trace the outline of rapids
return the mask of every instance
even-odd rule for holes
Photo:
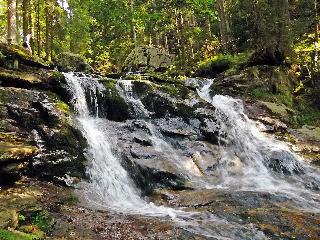
[[[119,93],[124,100],[132,106],[134,118],[143,122],[151,135],[150,140],[155,151],[166,158],[180,171],[181,175],[196,187],[203,189],[226,189],[232,191],[270,192],[276,195],[282,195],[294,200],[297,208],[319,211],[319,194],[312,190],[320,187],[319,172],[307,165],[285,144],[261,132],[254,121],[250,120],[244,113],[244,108],[241,101],[228,96],[214,95],[210,92],[211,81],[206,82],[202,87],[197,90],[201,98],[214,106],[219,132],[219,147],[221,157],[210,176],[204,175],[193,161],[184,157],[178,149],[170,144],[157,128],[157,126],[152,119],[153,113],[147,110],[139,99],[135,96],[132,86],[133,80],[119,80],[117,86]],[[89,205],[105,210],[109,210],[129,214],[138,214],[169,219],[185,230],[216,239],[265,239],[264,233],[258,231],[251,226],[244,226],[209,214],[188,212],[183,209],[174,209],[163,206],[157,206],[144,197],[140,190],[123,166],[121,157],[114,148],[116,139],[111,138],[113,129],[103,118],[99,118],[99,105],[97,94],[101,94],[106,89],[97,79],[87,75],[81,75],[73,73],[64,73],[66,78],[72,98],[73,105],[78,114],[74,120],[89,144],[85,152],[89,163],[87,170],[89,182],[81,184],[82,192]]]

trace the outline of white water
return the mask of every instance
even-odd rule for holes
[[[134,80],[120,80],[117,85],[117,89],[119,93],[122,97],[124,99],[133,107],[135,117],[138,118],[148,118],[153,114],[147,110],[139,98],[135,98],[134,95],[132,81]]]
[[[198,95],[206,101],[210,103],[215,107],[217,122],[219,126],[219,134],[220,148],[222,157],[219,162],[216,172],[220,180],[214,187],[241,190],[264,191],[276,193],[285,194],[294,199],[298,202],[299,207],[310,208],[315,211],[319,211],[320,202],[320,198],[319,194],[313,192],[305,186],[314,184],[319,186],[320,180],[317,170],[306,165],[301,158],[291,151],[288,145],[262,133],[255,122],[249,119],[244,113],[244,109],[242,101],[228,96],[218,95],[210,96],[210,88],[213,82],[210,81],[198,91]],[[276,166],[273,171],[272,166]]]
[[[151,204],[149,204],[140,197],[140,193],[126,171],[121,165],[120,161],[113,153],[108,137],[103,130],[99,128],[103,120],[90,115],[90,113],[84,89],[90,87],[92,99],[96,99],[95,95],[98,87],[101,91],[103,86],[94,79],[91,79],[87,76],[83,78],[77,76],[73,73],[65,73],[66,80],[73,95],[73,103],[79,115],[76,120],[79,125],[78,127],[82,132],[88,143],[87,158],[91,161],[87,171],[91,182],[86,187],[85,195],[88,201],[98,206],[108,207],[113,210],[134,213],[141,213],[159,215],[168,215],[174,218],[175,214],[171,209],[161,207],[157,207]]]
[[[265,239],[264,235],[250,226],[248,227],[226,221],[216,217],[211,214],[207,215],[196,213],[190,213],[160,206],[156,206],[147,202],[140,197],[140,193],[122,166],[119,158],[113,153],[110,141],[102,126],[104,120],[92,115],[88,106],[85,92],[85,88],[91,90],[91,102],[95,103],[95,108],[98,109],[96,98],[97,89],[103,90],[103,86],[97,81],[87,76],[82,78],[72,73],[65,73],[66,79],[73,97],[73,103],[78,113],[76,120],[78,127],[82,132],[88,143],[87,156],[90,165],[87,170],[90,180],[90,182],[84,186],[84,194],[87,201],[94,207],[112,210],[119,212],[133,214],[141,214],[151,216],[171,217],[177,225],[191,232],[216,239]],[[156,139],[154,141],[163,143],[162,140]]]
[[[144,123],[150,132],[150,139],[154,148],[160,155],[169,160],[171,164],[175,166],[174,168],[179,170],[179,174],[183,175],[187,179],[191,180],[195,177],[203,176],[200,170],[191,158],[185,157],[164,140],[164,138],[160,131],[158,131],[155,125],[151,122],[150,117],[153,114],[147,110],[139,98],[134,98],[133,87],[133,80],[121,80],[118,84],[118,90],[123,99],[124,99],[131,105],[132,105],[136,114],[135,118],[140,118]],[[202,181],[201,180],[197,178],[198,181]],[[197,185],[200,186],[199,182]],[[167,166],[169,163],[166,163]]]

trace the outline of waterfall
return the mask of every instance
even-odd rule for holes
[[[140,193],[126,171],[122,166],[119,158],[113,152],[111,143],[105,128],[106,123],[104,119],[99,118],[95,111],[89,110],[88,101],[93,105],[95,110],[99,108],[96,94],[104,89],[97,79],[87,76],[81,76],[74,73],[64,73],[69,89],[72,94],[72,99],[73,105],[78,114],[75,120],[78,127],[87,141],[88,147],[86,154],[89,164],[87,171],[90,181],[81,186],[83,189],[82,193],[90,206],[104,209],[113,210],[117,212],[132,214],[140,214],[150,216],[164,217],[169,216],[173,223],[182,228],[193,233],[215,239],[266,239],[263,233],[257,230],[250,225],[244,226],[237,223],[224,220],[217,217],[212,214],[185,212],[181,210],[173,209],[167,207],[159,206],[149,203],[140,196]],[[140,100],[129,97],[128,99],[139,108],[143,105]],[[152,140],[158,142],[159,147],[168,146],[164,141],[156,137]],[[90,99],[86,99],[86,90],[89,90]],[[144,109],[140,109],[139,114],[147,111]],[[130,93],[130,88],[125,89]],[[151,131],[154,131],[152,126],[150,126]],[[157,134],[151,133],[155,136]],[[142,116],[147,117],[147,115]]]
[[[216,123],[219,127],[219,138],[221,154],[222,156],[215,171],[218,176],[219,174],[220,182],[214,187],[241,190],[266,191],[276,193],[284,193],[294,198],[300,203],[300,207],[304,207],[308,206],[316,210],[319,206],[319,200],[319,195],[314,193],[308,188],[312,187],[319,188],[320,184],[319,174],[316,169],[310,167],[303,163],[302,159],[290,150],[288,145],[262,133],[255,122],[249,119],[244,112],[244,107],[242,101],[228,96],[218,95],[211,96],[211,91],[212,79],[200,89],[198,89],[198,93],[201,98],[210,103],[215,107],[216,117]]]
[[[90,90],[90,101],[96,102],[97,97],[94,95],[105,88],[97,80],[88,76],[83,77],[78,76],[74,73],[64,73],[65,77],[73,97],[72,102],[78,114],[76,121],[79,125],[78,127],[82,132],[88,143],[88,148],[86,154],[90,165],[87,170],[90,181],[86,188],[85,194],[88,201],[95,205],[104,207],[108,206],[109,208],[117,211],[135,213],[144,213],[158,215],[167,215],[174,217],[175,214],[169,209],[162,207],[157,207],[148,203],[140,197],[140,193],[126,171],[122,166],[119,158],[112,152],[112,148],[107,135],[103,127],[104,121],[96,116],[92,116],[89,108],[87,102],[85,90]],[[99,109],[96,104],[95,108]]]

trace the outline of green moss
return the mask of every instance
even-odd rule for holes
[[[12,71],[1,71],[0,74],[0,78],[15,80],[26,81],[24,82],[35,83],[39,83],[43,81],[36,76],[31,74],[18,72]]]
[[[29,234],[18,231],[11,231],[0,229],[0,240],[38,240],[45,239],[43,233],[41,235],[40,233],[34,234]]]
[[[220,54],[213,56],[198,63],[198,68],[197,72],[201,75],[207,75],[220,73],[225,71],[229,74],[235,71],[245,64],[248,60],[250,57],[252,53],[246,52],[244,53],[240,53],[232,55],[228,54],[224,55],[225,54]]]
[[[317,127],[309,126],[306,125],[304,126],[300,129],[298,129],[299,132],[310,137],[311,138],[312,138],[317,141],[320,141],[320,127]]]
[[[61,101],[59,101],[56,103],[56,107],[62,112],[66,114],[69,114],[70,113],[70,109],[69,104],[68,106],[65,102]]]

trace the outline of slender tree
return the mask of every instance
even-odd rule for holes
[[[7,28],[8,26],[7,33],[7,40],[9,44],[15,44],[16,42],[16,1],[14,0],[8,0],[7,2],[8,6],[7,23]]]
[[[23,37],[25,38],[29,33],[29,21],[30,21],[29,17],[30,13],[29,14],[30,9],[29,8],[30,0],[22,0],[22,13],[23,29]]]
[[[319,29],[318,12],[317,14],[318,9],[317,4],[317,0],[314,0],[314,22],[315,30],[314,47],[314,61],[315,69],[318,69],[318,61],[319,43]]]
[[[37,2],[36,9],[36,21],[37,37],[37,54],[39,58],[41,55],[41,32],[40,15],[40,1],[42,0],[38,0]]]
[[[16,40],[19,45],[20,39],[20,14],[19,9],[20,1],[18,0],[16,0]]]
[[[45,9],[45,60],[48,61],[50,60],[50,42],[51,44],[50,37],[50,31],[51,33],[50,24],[50,12],[48,4],[48,2],[46,2]]]
[[[134,4],[135,6],[134,0],[131,0],[130,5],[131,3],[131,18],[132,32],[132,36],[134,47],[137,47],[137,37],[135,24],[134,13],[135,15]]]

